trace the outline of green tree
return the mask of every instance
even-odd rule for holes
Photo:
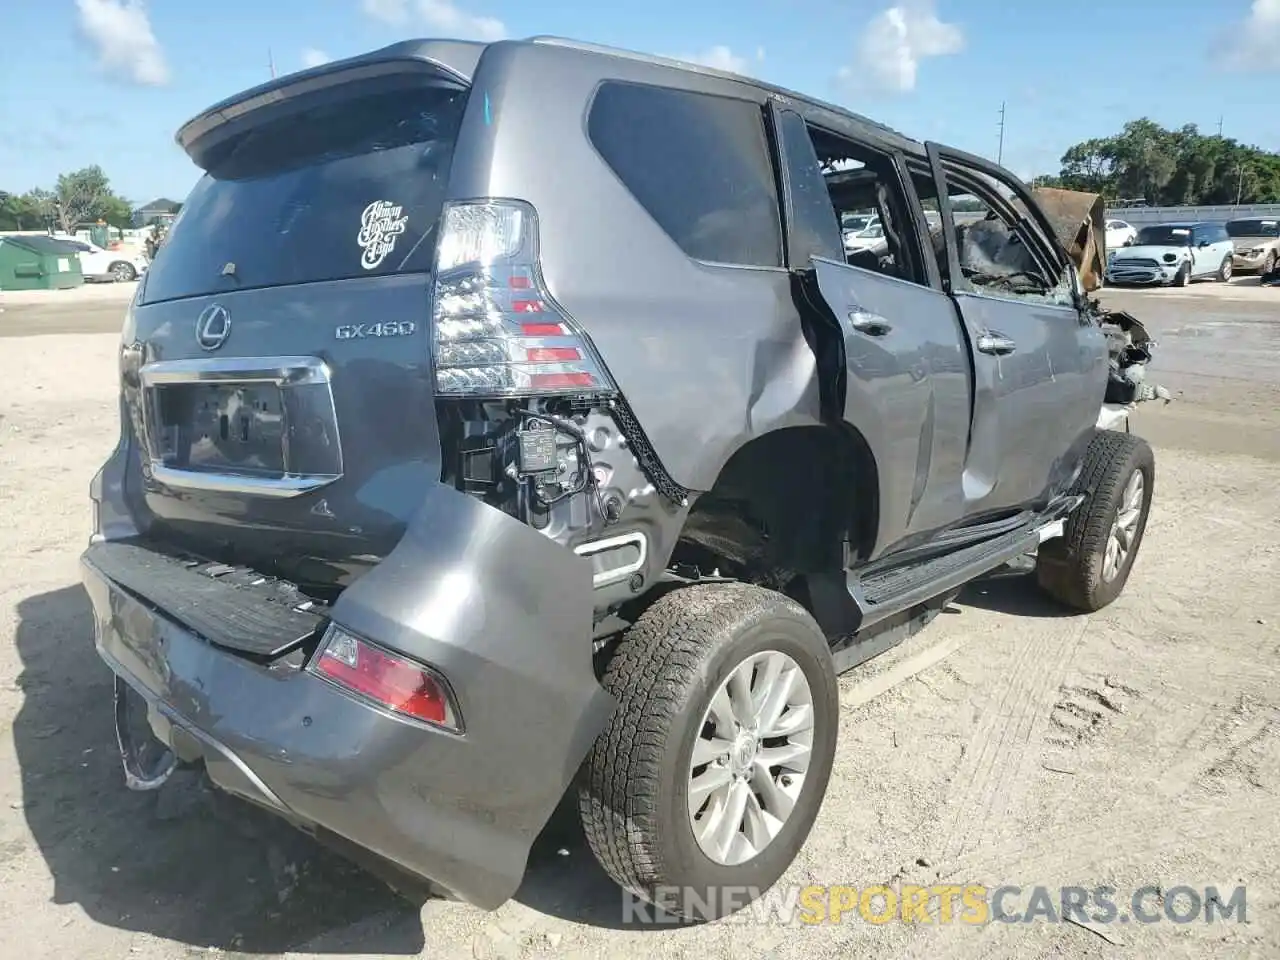
[[[113,226],[128,227],[131,214],[131,207],[127,200],[116,195],[111,188],[108,178],[99,166],[93,165],[83,169],[60,175],[57,180],[55,193],[58,204],[57,214],[60,227],[64,232],[71,233],[82,223],[102,220]]]
[[[1194,124],[1169,131],[1146,117],[1126,123],[1121,132],[1111,137],[1089,139],[1069,148],[1062,156],[1059,175],[1036,178],[1036,183],[1098,193],[1109,198],[1142,198],[1154,205],[1183,205],[1280,202],[1280,155],[1227,138],[1203,135]]]

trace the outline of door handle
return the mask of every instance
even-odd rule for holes
[[[854,310],[849,313],[849,322],[854,330],[872,336],[883,336],[891,332],[892,326],[884,317],[861,310]]]
[[[978,351],[987,354],[1000,356],[1012,353],[1016,350],[1016,343],[1011,339],[997,332],[985,331],[978,336],[976,346]]]

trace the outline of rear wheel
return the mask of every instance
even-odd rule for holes
[[[1091,613],[1113,602],[1123,590],[1144,536],[1154,484],[1154,456],[1148,442],[1131,434],[1112,431],[1099,431],[1087,449],[1085,464],[1074,490],[1087,498],[1068,520],[1062,537],[1048,541],[1040,547],[1037,563],[1037,577],[1041,587],[1061,603]]]
[[[601,681],[620,705],[584,763],[578,803],[588,842],[606,872],[622,887],[672,915],[695,921],[711,920],[741,908],[771,887],[792,862],[810,832],[827,787],[835,751],[838,708],[836,680],[825,636],[804,609],[783,594],[746,584],[712,584],[681,588],[657,600],[623,638]]]
[[[1233,256],[1229,254],[1223,260],[1217,274],[1217,279],[1221,282],[1229,282],[1233,274]]]
[[[112,263],[109,269],[109,273],[113,280],[117,282],[127,282],[136,279],[137,274],[135,269],[132,264],[124,261],[117,261]]]

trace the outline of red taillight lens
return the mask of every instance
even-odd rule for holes
[[[617,389],[586,336],[551,295],[540,273],[536,213],[529,204],[511,199],[447,203],[441,221],[433,296],[433,361],[436,391],[440,396],[521,397],[542,393],[609,394]]]
[[[456,732],[460,732],[460,720],[447,685],[441,676],[431,668],[378,647],[331,624],[309,667],[311,671],[340,686],[397,713],[428,724]]]

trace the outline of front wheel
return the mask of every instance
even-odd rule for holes
[[[1184,263],[1175,276],[1172,285],[1176,287],[1184,287],[1189,284],[1191,275],[1191,268],[1189,263]]]
[[[809,613],[783,594],[746,584],[708,584],[677,589],[657,600],[620,641],[601,682],[620,704],[584,762],[578,799],[585,835],[601,866],[621,887],[670,914],[691,921],[710,921],[740,909],[769,889],[793,861],[813,826],[828,784],[836,745],[838,690],[827,641]]]
[[[127,282],[136,279],[137,272],[133,265],[124,261],[118,261],[112,263],[109,269],[109,274],[115,282]]]
[[[1086,613],[1098,610],[1113,602],[1124,589],[1144,535],[1154,490],[1154,454],[1148,442],[1129,433],[1098,430],[1086,453],[1084,466],[1073,492],[1085,494],[1085,500],[1068,519],[1063,535],[1040,546],[1037,562],[1037,576],[1040,586],[1056,600]]]
[[[1233,274],[1233,259],[1232,255],[1227,255],[1221,264],[1217,274],[1217,279],[1221,282],[1229,282]]]

